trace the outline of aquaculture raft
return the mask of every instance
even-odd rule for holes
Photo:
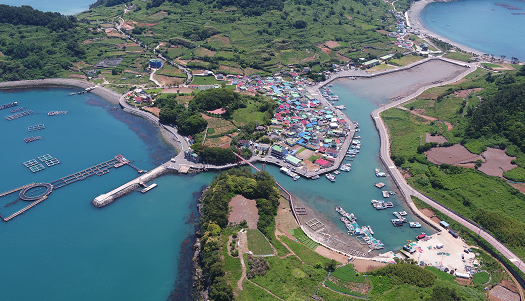
[[[53,116],[61,114],[66,114],[69,112],[67,111],[50,111],[52,112],[48,112],[48,116]]]
[[[8,116],[5,118],[9,121],[25,116],[35,113],[31,110],[27,110],[29,111],[24,111],[20,113],[14,115]]]
[[[45,125],[43,124],[37,124],[39,125],[29,126],[28,129],[29,132],[39,130],[45,129]]]
[[[18,105],[17,102],[13,102],[11,103],[5,104],[0,106],[0,110],[6,109],[7,108],[13,107]]]
[[[11,109],[10,112],[13,113],[21,111],[25,110],[24,109],[23,107],[18,107],[20,108]]]

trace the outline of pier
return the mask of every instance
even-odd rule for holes
[[[0,197],[19,191],[19,199],[32,202],[31,204],[18,211],[4,219],[0,214],[0,218],[6,222],[28,210],[44,200],[55,190],[61,188],[78,181],[83,180],[91,176],[96,175],[101,176],[109,172],[109,169],[113,167],[117,168],[125,165],[129,165],[139,172],[145,172],[130,164],[130,162],[120,154],[111,159],[67,176],[60,178],[49,183],[33,183],[1,193]],[[153,171],[138,178],[136,186],[132,185],[133,189],[138,187],[140,183],[146,182],[163,173],[166,170],[162,165]],[[22,163],[34,172],[45,169],[37,160],[33,159]],[[41,156],[37,158],[48,166],[52,166],[60,163],[59,161],[48,154]],[[28,195],[27,192],[38,187],[46,188],[45,192],[39,194],[38,196]],[[148,186],[148,191],[156,186],[157,184]],[[160,167],[161,172],[157,171]]]

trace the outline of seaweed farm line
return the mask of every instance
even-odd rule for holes
[[[8,116],[5,118],[9,121],[25,116],[35,113],[31,110],[27,110],[29,111],[24,111],[21,113],[16,114],[14,115]]]
[[[1,110],[12,107],[17,106],[18,106],[18,103],[17,102],[14,102],[6,104],[0,106],[0,110]]]
[[[6,222],[15,217],[25,212],[47,198],[52,191],[63,187],[78,181],[83,180],[91,176],[96,175],[101,176],[109,172],[109,169],[113,167],[118,168],[124,165],[129,165],[140,173],[144,172],[143,171],[132,165],[129,160],[119,154],[112,159],[98,164],[67,176],[60,178],[49,183],[31,183],[15,189],[0,194],[0,197],[13,193],[20,190],[19,199],[32,202],[31,204],[18,211],[6,218],[0,215],[1,219]],[[45,163],[49,167],[60,163],[59,161],[48,154],[38,157],[39,160]],[[44,169],[43,165],[34,159],[24,162],[24,166],[30,168],[34,167],[38,170],[32,172],[35,172]],[[46,191],[38,196],[26,195],[26,194],[30,189],[45,187]]]

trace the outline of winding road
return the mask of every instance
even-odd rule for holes
[[[520,259],[502,243],[476,223],[460,215],[431,198],[412,188],[407,182],[390,158],[390,143],[387,129],[383,121],[380,116],[381,112],[399,105],[419,95],[429,88],[450,84],[459,80],[468,74],[476,70],[475,64],[466,64],[470,69],[449,81],[422,87],[418,91],[411,95],[391,103],[382,106],[370,113],[380,136],[380,157],[407,202],[413,211],[418,211],[410,196],[414,196],[418,198],[446,215],[479,235],[488,242],[504,256],[513,263],[523,272],[525,272],[525,266],[522,260]]]

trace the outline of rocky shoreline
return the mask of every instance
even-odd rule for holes
[[[195,233],[196,239],[195,243],[192,248],[193,248],[194,252],[192,259],[193,268],[192,272],[193,276],[193,291],[192,295],[199,300],[208,300],[210,284],[207,278],[204,274],[200,264],[201,262],[201,247],[200,238],[202,235],[202,231],[200,227],[200,221]],[[206,193],[211,186],[208,186],[202,190],[201,194],[198,199],[197,209],[198,207],[199,218],[203,217],[202,216],[202,202]]]

